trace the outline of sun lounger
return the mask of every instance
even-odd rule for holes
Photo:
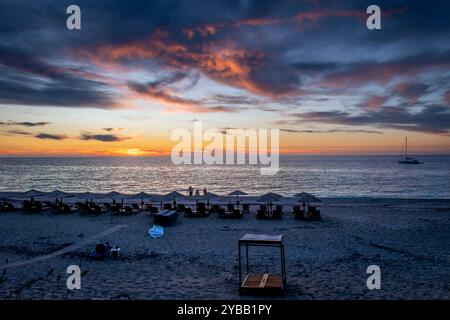
[[[133,205],[132,203],[132,209],[137,212],[138,212],[138,213],[142,211],[140,207],[138,207],[140,206],[134,203]]]
[[[248,204],[244,204],[242,205],[243,209],[243,211],[242,209],[243,214],[247,214],[250,213],[250,205]]]
[[[301,220],[305,220],[305,215],[304,210],[302,210],[301,211],[300,206],[294,206],[293,208],[293,212],[295,219]]]
[[[203,205],[202,205],[198,206],[196,213],[195,211],[194,213],[194,217],[204,217],[208,216],[206,209],[207,208]]]
[[[309,207],[308,210],[308,218],[311,220],[321,220],[320,210],[318,210],[314,207]]]
[[[218,218],[227,218],[228,216],[226,210],[224,208],[220,208],[219,206],[218,211]]]
[[[172,210],[173,208],[172,209],[172,204],[170,203],[164,203],[163,206],[163,210]]]
[[[28,213],[39,213],[43,211],[43,207],[41,202],[39,201],[31,201],[25,200],[23,206],[24,211]]]
[[[145,207],[144,211],[147,211],[151,213],[149,214],[155,214],[159,213],[159,212],[158,208],[154,206],[151,204],[146,204]]]
[[[281,206],[276,206],[276,208],[272,213],[271,218],[274,219],[282,219],[283,211],[283,207]]]
[[[72,210],[70,206],[66,204],[62,203],[58,203],[52,207],[52,213],[59,214],[71,214],[72,212]]]
[[[239,219],[243,217],[243,215],[239,209],[235,209],[231,212],[230,217],[230,218],[237,219]]]
[[[180,212],[183,213],[186,211],[186,208],[184,204],[178,204],[177,206],[177,210],[180,214]]]
[[[265,209],[258,209],[257,211],[256,218],[259,219],[266,220],[264,219],[269,219],[269,215]]]
[[[4,201],[4,202],[0,204],[0,212],[12,212],[16,210],[16,209],[12,203]]]
[[[191,208],[190,207],[186,207],[184,211],[184,216],[187,217],[193,217],[194,215],[194,214]]]
[[[211,213],[217,213],[219,214],[221,209],[219,205],[215,204],[211,205],[211,207],[209,211]]]

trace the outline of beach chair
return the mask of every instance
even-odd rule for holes
[[[194,217],[194,214],[191,208],[190,207],[186,207],[184,211],[184,216],[187,217]]]
[[[186,210],[186,206],[183,204],[178,204],[177,207],[177,211],[180,212],[184,213]]]
[[[218,218],[222,218],[223,219],[228,217],[228,215],[225,209],[224,208],[220,208],[220,206],[217,213],[218,214]]]
[[[149,213],[153,215],[154,214],[160,213],[159,212],[159,211],[157,207],[153,206],[153,204],[146,204],[144,210],[149,212]]]
[[[16,209],[14,205],[12,203],[4,201],[1,205],[0,203],[0,211],[3,212],[11,212],[16,211]]]
[[[305,220],[305,215],[304,210],[300,209],[300,206],[294,206],[293,209],[294,218],[300,220]]]
[[[132,215],[134,213],[132,207],[127,205],[125,206],[123,206],[122,213],[124,215]]]
[[[233,204],[229,203],[231,204],[227,204],[227,211],[230,213],[232,213],[234,210],[235,209]]]
[[[282,219],[283,211],[283,207],[278,205],[277,205],[275,209],[272,213],[272,214],[271,218],[274,219]]]
[[[201,205],[197,207],[197,211],[194,214],[195,217],[206,217],[208,215],[206,209],[207,208],[203,205]]]
[[[264,205],[264,209],[258,209],[257,212],[256,217],[257,219],[261,219],[264,220],[269,218],[269,215],[265,206]]]
[[[219,213],[221,208],[220,207],[220,206],[216,204],[212,204],[214,205],[211,205],[209,212],[212,213],[217,213],[217,214]]]
[[[59,204],[55,206],[52,208],[52,212],[56,214],[71,214],[72,212],[72,210],[70,206],[66,204],[62,203],[59,203]]]
[[[243,217],[243,215],[239,209],[235,209],[231,212],[230,217],[234,219],[239,219]]]
[[[172,209],[172,204],[170,203],[164,203],[163,206],[163,210],[172,210],[173,208]]]
[[[23,206],[23,210],[28,213],[39,213],[43,211],[42,203],[39,201],[31,201],[25,200]]]
[[[308,210],[308,218],[311,220],[321,220],[320,210],[317,210],[316,207],[309,207]]]
[[[249,214],[250,212],[250,205],[248,204],[242,204],[243,210],[242,208],[242,213],[245,214]]]
[[[132,208],[135,212],[136,213],[140,213],[142,211],[138,204],[134,204],[136,203],[132,204]]]

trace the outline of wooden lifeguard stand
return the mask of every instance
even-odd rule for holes
[[[239,263],[239,278],[240,288],[239,293],[241,294],[245,291],[259,291],[257,292],[277,291],[284,292],[286,281],[284,245],[284,240],[283,235],[248,234],[246,234],[238,241]],[[281,274],[275,275],[266,273],[264,274],[255,274],[250,272],[249,261],[249,255],[248,248],[251,246],[255,246],[276,247],[280,248],[281,268]],[[241,246],[245,246],[246,264],[246,274],[244,279],[242,282],[242,274],[241,251]]]

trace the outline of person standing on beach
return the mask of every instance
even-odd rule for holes
[[[195,195],[198,196],[200,195],[199,189],[196,189]]]
[[[188,191],[189,196],[192,196],[193,194],[193,190],[192,186],[189,186]]]
[[[203,192],[204,196],[205,195],[207,194],[207,190],[206,187],[204,187]]]

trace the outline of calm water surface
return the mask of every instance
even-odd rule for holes
[[[425,163],[421,165],[398,165],[398,157],[392,156],[283,156],[280,160],[280,171],[274,176],[262,176],[258,167],[245,165],[196,166],[192,165],[177,166],[172,164],[169,157],[109,157],[75,158],[0,158],[0,191],[26,191],[32,189],[44,191],[62,190],[68,192],[106,192],[115,191],[127,193],[136,193],[142,191],[152,193],[168,192],[173,190],[184,191],[189,185],[200,188],[207,187],[209,191],[221,194],[240,189],[251,194],[259,194],[270,191],[287,195],[291,195],[301,191],[307,191],[323,197],[347,196],[417,198],[450,198],[450,156],[424,156],[418,157]]]

